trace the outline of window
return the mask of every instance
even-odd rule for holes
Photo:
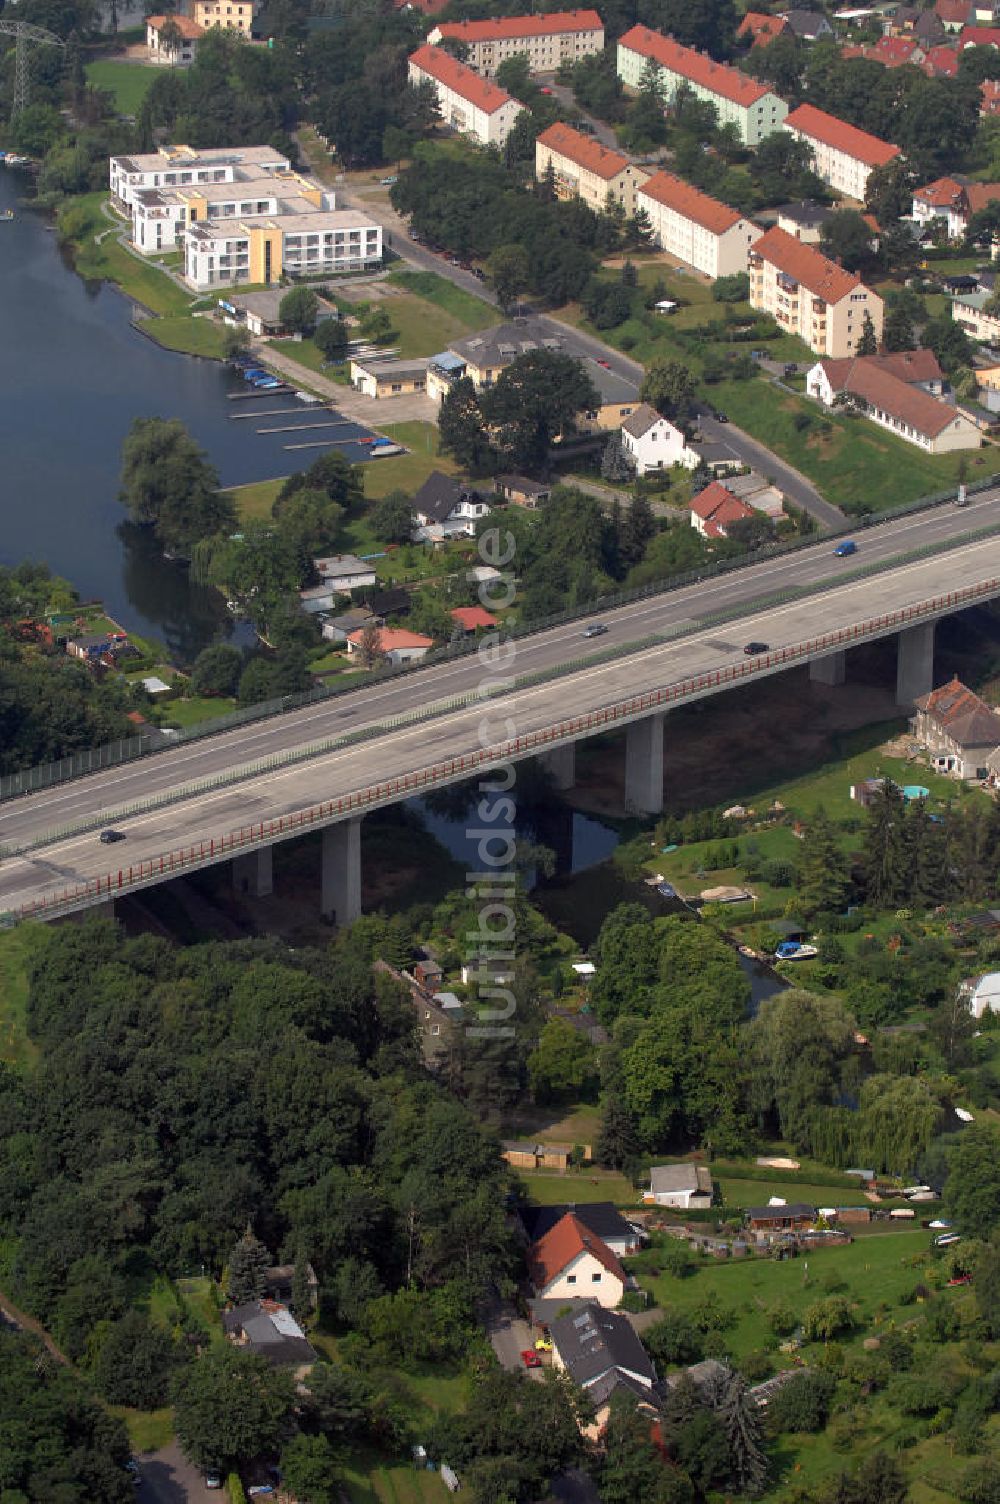
[[[592,1283],[597,1283],[601,1282],[602,1278],[601,1272],[596,1272],[591,1275]]]
[[[571,1285],[575,1284],[577,1281],[577,1277],[574,1273],[567,1276],[567,1283]]]

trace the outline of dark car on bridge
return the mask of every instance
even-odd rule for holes
[[[743,651],[746,656],[754,656],[769,652],[769,644],[763,641],[751,640],[744,645]]]
[[[100,834],[100,842],[103,844],[111,844],[126,840],[126,833],[113,829],[105,829]]]

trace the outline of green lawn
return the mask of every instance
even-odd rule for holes
[[[116,109],[120,114],[136,116],[154,79],[160,70],[155,66],[101,59],[86,65],[87,82],[97,88],[109,91],[113,95]]]
[[[72,248],[75,269],[85,279],[114,281],[124,292],[155,314],[176,316],[187,313],[194,299],[160,270],[124,249],[116,237],[125,226],[120,220],[106,217],[101,208],[107,198],[106,189],[73,198],[59,216],[60,238]]]
[[[157,1451],[169,1444],[174,1439],[173,1408],[167,1407],[153,1411],[142,1411],[120,1406],[109,1406],[111,1413],[124,1421],[134,1453],[138,1454]]]
[[[173,701],[163,707],[163,724],[183,729],[226,715],[237,708],[237,700],[226,697],[198,697],[193,696]]]
[[[380,424],[380,431],[397,442],[407,447],[409,453],[367,463],[364,468],[366,498],[376,500],[397,488],[413,494],[435,469],[450,475],[456,473],[458,467],[451,459],[440,454],[438,448],[438,430],[434,424],[420,421]]]
[[[31,958],[47,941],[49,931],[46,925],[26,922],[11,930],[0,931],[0,1060],[16,1066],[27,1067],[33,1064],[38,1052],[27,1035],[26,1012],[28,996],[28,969]]]
[[[810,400],[792,395],[760,377],[749,381],[720,383],[712,388],[712,399],[730,418],[810,478],[828,500],[849,510],[861,504],[874,511],[883,511],[956,484],[963,464],[971,481],[997,468],[992,449],[937,456],[928,455],[863,418],[831,413]]]
[[[836,1187],[799,1181],[790,1182],[784,1179],[756,1180],[721,1175],[716,1179],[722,1195],[723,1209],[765,1205],[772,1196],[782,1197],[787,1201],[802,1201],[815,1206],[853,1206],[866,1204],[866,1198],[856,1184],[852,1187]]]
[[[372,1458],[356,1454],[345,1465],[343,1472],[344,1494],[351,1504],[444,1504],[451,1497],[438,1473],[404,1464],[379,1463]]]
[[[231,496],[237,507],[240,520],[245,521],[253,519],[270,519],[274,502],[286,479],[281,477],[230,488],[226,494]]]
[[[517,1177],[526,1189],[529,1199],[541,1205],[549,1206],[565,1203],[583,1203],[609,1201],[621,1206],[637,1206],[641,1199],[640,1194],[626,1177],[612,1172],[584,1168],[566,1172],[517,1170]]]
[[[221,360],[225,357],[224,328],[207,318],[175,315],[145,321],[142,328],[163,347],[184,353]]]
[[[286,339],[270,341],[270,346],[277,353],[305,368],[332,381],[349,384],[348,368],[345,364],[340,366],[328,365],[322,353],[311,339],[296,340]]]

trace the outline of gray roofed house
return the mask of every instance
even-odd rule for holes
[[[950,773],[962,778],[985,778],[991,757],[1000,745],[1000,717],[991,707],[955,677],[944,685],[915,700],[916,715],[912,724],[916,738],[929,755],[936,771]]]
[[[656,1382],[656,1369],[627,1317],[590,1302],[581,1311],[555,1319],[549,1326],[555,1366],[564,1369],[578,1386],[588,1389],[612,1370],[617,1370],[629,1376],[633,1382],[648,1392]]]
[[[372,586],[376,583],[376,573],[372,564],[353,555],[348,554],[314,558],[313,565],[323,584],[333,586],[336,591],[346,593],[354,589]]]
[[[712,1205],[712,1183],[711,1172],[707,1167],[688,1162],[674,1164],[653,1166],[650,1172],[651,1181],[649,1199],[657,1205],[682,1209],[705,1209]]]
[[[803,10],[791,10],[784,13],[787,25],[794,35],[801,40],[812,41],[833,35],[833,28],[822,13]]]
[[[265,1300],[247,1303],[224,1312],[222,1317],[223,1329],[235,1345],[248,1348],[276,1366],[305,1367],[317,1362],[317,1355],[298,1323],[287,1308],[274,1301]]]
[[[434,470],[413,496],[413,512],[418,528],[416,535],[432,540],[461,534],[473,536],[476,521],[490,512],[492,503],[473,486]]]

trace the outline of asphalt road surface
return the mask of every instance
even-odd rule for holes
[[[398,727],[364,743],[334,749],[208,792],[195,788],[180,802],[119,819],[116,809],[279,755],[465,694],[478,695],[490,677],[475,654],[206,739],[0,806],[0,843],[27,847],[43,833],[88,821],[120,825],[128,840],[102,847],[94,829],[0,862],[0,910],[14,909],[36,897],[262,820],[269,820],[494,743],[702,673],[745,662],[742,645],[753,638],[778,649],[981,580],[1000,577],[1000,537],[980,540],[863,580],[842,580],[857,568],[1000,520],[1000,499],[995,495],[962,509],[944,507],[860,533],[858,555],[836,559],[829,542],[721,577],[623,606],[602,616],[608,634],[592,641],[583,638],[584,622],[571,622],[517,642],[514,662],[499,672],[519,676],[582,660],[579,670],[538,686],[511,691],[485,708],[480,699],[428,721]],[[836,587],[800,600],[760,608],[736,621],[641,649],[609,662],[600,662],[601,651],[675,629],[688,629],[722,611],[817,581]]]

